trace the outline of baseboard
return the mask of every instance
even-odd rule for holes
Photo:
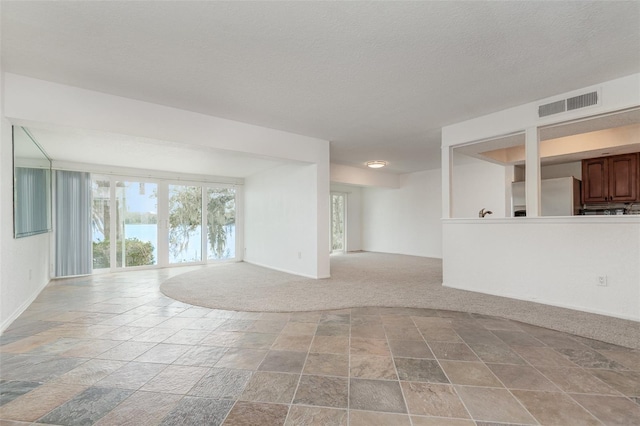
[[[640,318],[637,318],[630,316],[615,314],[609,312],[567,304],[565,304],[538,299],[522,297],[501,293],[485,291],[479,291],[478,289],[464,286],[457,286],[443,283],[443,287],[446,287],[461,290],[501,297],[517,300],[536,303],[556,307],[582,312],[594,314],[631,321],[640,322]]]
[[[442,254],[436,255],[429,255],[412,253],[404,252],[390,251],[386,251],[372,250],[364,249],[359,251],[364,252],[373,253],[386,254],[399,255],[417,257],[425,258],[438,259],[442,260],[443,258]]]
[[[0,333],[4,332],[26,309],[30,306],[49,283],[51,281],[47,281],[40,287],[23,303],[6,319],[2,323],[0,326]]]
[[[256,262],[250,261],[245,259],[243,262],[257,266],[258,266],[272,270],[294,275],[313,279],[319,279],[328,278],[331,276],[323,277],[318,277],[310,275],[300,273],[285,269],[280,268],[276,268],[271,266]]]

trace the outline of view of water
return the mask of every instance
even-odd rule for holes
[[[156,224],[125,224],[125,238],[136,238],[141,241],[146,242],[150,242],[154,245],[153,254],[156,265],[158,261],[157,247],[158,243],[158,229]],[[196,230],[189,235],[189,243],[186,249],[175,255],[169,250],[169,263],[175,263],[192,262],[201,260],[201,245],[202,231],[200,226]],[[208,259],[227,259],[235,257],[235,225],[231,225],[227,227],[227,246],[224,254],[221,258],[216,258],[213,253],[209,253]],[[101,239],[101,235],[94,232],[94,241]],[[207,241],[207,247],[210,247]]]

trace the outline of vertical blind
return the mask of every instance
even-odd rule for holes
[[[92,270],[91,202],[91,173],[64,171],[57,170],[56,175],[55,190],[56,198],[56,254],[55,273],[56,277],[91,274]]]
[[[16,237],[25,236],[46,232],[50,229],[49,193],[50,195],[49,184],[48,169],[20,167],[15,167],[15,233]]]

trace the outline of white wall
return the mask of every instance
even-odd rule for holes
[[[579,180],[583,179],[582,178],[582,164],[579,160],[577,162],[549,165],[541,167],[541,179],[551,179],[565,177],[574,177]]]
[[[330,187],[332,192],[339,192],[347,194],[347,224],[346,222],[347,232],[346,240],[347,247],[347,251],[357,251],[362,250],[362,188],[357,186],[336,184],[332,183]]]
[[[532,127],[544,126],[589,116],[601,114],[638,106],[640,102],[640,73],[624,77],[549,98],[540,100],[448,126],[442,128],[442,146],[447,147],[467,143],[473,141],[487,139],[516,132]],[[600,105],[549,116],[544,118],[538,118],[538,106],[544,104],[575,95],[585,93],[594,90],[601,90]]]
[[[492,212],[489,218],[505,217],[506,195],[507,186],[512,182],[507,179],[505,166],[500,165],[474,158],[454,152],[454,161],[452,169],[452,217],[459,218],[465,218],[478,217],[479,211],[483,208]],[[464,157],[464,161],[459,163],[455,160],[460,157]]]
[[[320,265],[316,262],[319,244],[322,244],[322,253],[328,258],[329,251],[328,226],[320,226],[319,221],[329,220],[329,213],[319,219],[317,199],[314,189],[317,184],[318,174],[316,165],[303,165],[291,164],[277,167],[251,176],[245,179],[245,252],[244,261],[295,274],[316,278],[324,278],[329,276],[328,265]],[[319,228],[328,235],[320,242]],[[329,200],[328,184],[325,198]]]
[[[331,182],[355,185],[394,188],[400,187],[400,175],[384,171],[380,169],[369,169],[350,166],[339,164],[331,163],[330,168]]]
[[[35,79],[10,73],[5,73],[5,116],[14,122],[41,123],[114,133],[203,146],[210,148],[275,158],[309,162],[324,161],[329,148],[329,142],[318,139],[164,106]]]
[[[640,321],[640,218],[620,218],[614,223],[607,219],[585,216],[577,218],[546,218],[532,219],[520,218],[486,221],[453,219],[445,222],[443,229],[444,243],[444,286],[542,303],[633,320]],[[608,287],[597,286],[597,278],[604,275],[608,277]]]
[[[363,250],[369,251],[393,253],[442,258],[441,209],[441,181],[440,170],[430,170],[400,176],[400,185],[399,189],[375,188],[363,188],[362,195],[362,210]]]
[[[7,328],[31,303],[50,280],[49,272],[50,256],[50,234],[48,233],[17,239],[13,239],[13,185],[11,124],[1,115],[0,138],[0,242],[0,332]]]
[[[305,217],[293,222],[295,227],[304,221],[309,225],[301,235],[308,239],[303,248],[303,259],[291,270],[297,273],[320,277],[329,276],[329,254],[326,248],[329,244],[329,142],[318,139],[164,106],[6,73],[5,78],[4,102],[5,114],[13,123],[36,124],[41,123],[53,126],[62,126],[142,137],[201,146],[209,149],[229,151],[289,161],[295,161],[313,164],[294,191],[305,200],[305,206],[295,206],[295,202],[280,206],[280,212],[291,218],[291,209],[304,211]],[[289,253],[257,253],[253,258],[269,267],[287,269],[293,266],[288,258]],[[269,188],[253,179],[253,183],[266,191],[277,194],[281,192],[278,188]],[[271,238],[264,243],[272,250],[278,250],[279,245]],[[266,180],[280,186],[285,181],[283,177]],[[292,245],[301,238],[295,235],[294,240],[285,246]],[[259,244],[255,238],[252,242],[254,251]],[[274,236],[265,234],[266,239]],[[286,251],[290,247],[281,246]]]
[[[527,201],[539,194],[537,174],[537,127],[573,119],[616,111],[640,105],[640,73],[603,83],[598,85],[512,108],[442,128],[442,172],[443,234],[443,277],[445,285],[475,291],[529,300],[640,321],[640,217],[625,216],[594,218],[588,216],[491,219],[449,219],[450,191],[450,152],[452,147],[514,132],[526,131],[527,163],[535,167],[527,167]],[[600,105],[540,119],[537,115],[537,105],[596,89],[601,91]],[[610,285],[604,288],[596,286],[597,277],[602,275],[610,277]],[[537,208],[538,204],[534,199],[532,205]],[[532,210],[528,204],[527,214]]]

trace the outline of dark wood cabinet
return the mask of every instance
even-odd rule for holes
[[[583,195],[583,203],[624,202],[640,201],[640,188],[639,153],[621,155],[583,160],[582,165]]]
[[[582,165],[582,173],[583,203],[602,202],[606,202],[608,199],[608,187],[609,183],[608,168],[608,160],[605,156],[601,158],[598,158],[583,160]]]

